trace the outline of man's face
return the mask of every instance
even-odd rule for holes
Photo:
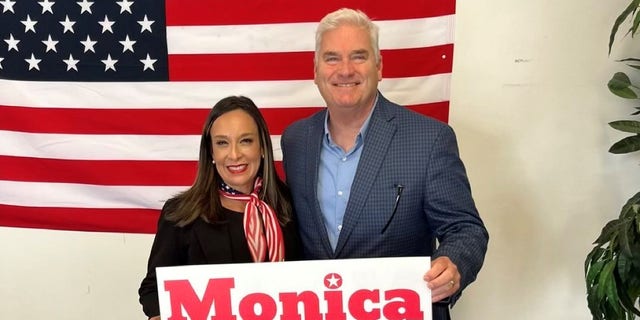
[[[314,81],[329,108],[367,108],[371,106],[376,95],[378,82],[382,79],[382,62],[376,65],[375,56],[367,31],[363,28],[349,25],[342,25],[335,29],[328,31],[323,35],[315,69],[315,77]]]

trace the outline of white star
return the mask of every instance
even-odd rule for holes
[[[64,21],[60,21],[58,22],[64,26],[63,34],[69,31],[72,33],[74,33],[73,26],[76,22],[74,21],[70,21],[68,15],[66,15]]]
[[[91,51],[95,53],[94,46],[97,42],[98,41],[92,41],[88,35],[87,34],[87,39],[84,41],[80,41],[80,42],[84,47],[84,52]]]
[[[38,2],[42,7],[42,14],[43,14],[48,11],[49,12],[53,14],[52,6],[53,6],[55,2],[49,2],[49,0],[46,0]]]
[[[40,70],[38,64],[40,63],[41,59],[37,59],[35,58],[33,52],[30,59],[25,59],[26,62],[29,63],[29,70],[36,69],[36,70]]]
[[[93,2],[90,2],[86,0],[81,1],[83,2],[77,2],[77,4],[81,7],[81,11],[80,14],[84,13],[85,11],[89,13],[90,14],[92,14],[91,7],[93,4]]]
[[[3,13],[9,11],[15,13],[13,6],[16,2],[17,1],[5,0],[1,2],[0,2],[3,6]]]
[[[3,69],[2,66],[2,61],[5,59],[2,57],[0,57],[0,70]]]
[[[116,22],[114,21],[109,21],[107,16],[105,14],[105,18],[104,21],[99,21],[98,23],[103,26],[102,33],[104,33],[107,31],[111,32],[113,35],[112,25]]]
[[[144,64],[143,72],[144,70],[150,69],[154,71],[155,71],[153,64],[158,60],[156,59],[151,59],[149,54],[147,54],[146,59],[139,60]]]
[[[51,35],[49,35],[47,40],[41,42],[47,46],[46,51],[47,52],[49,52],[51,50],[57,53],[56,46],[59,41],[56,41],[51,38]]]
[[[123,53],[129,50],[132,52],[134,52],[133,46],[136,42],[129,39],[129,36],[127,35],[125,40],[121,41],[119,41],[123,46]]]
[[[25,25],[25,33],[28,33],[26,32],[31,31],[35,33],[35,24],[37,24],[37,21],[33,21],[30,19],[30,15],[27,15],[27,16],[26,20],[22,20],[21,23]]]
[[[141,26],[141,33],[147,30],[151,33],[152,33],[151,26],[155,21],[152,21],[148,20],[146,13],[142,21],[137,21]]]
[[[110,54],[109,53],[107,59],[103,60],[101,60],[105,65],[105,72],[110,69],[111,69],[114,71],[116,71],[115,66],[118,60],[113,60],[110,56]]]
[[[19,52],[18,46],[18,42],[19,44],[20,40],[15,40],[12,34],[10,34],[10,37],[11,38],[3,40],[8,44],[8,48],[7,51],[11,51],[11,49],[15,49],[16,52]]]
[[[332,273],[331,278],[327,278],[327,279],[329,283],[328,287],[337,287],[338,285],[339,278],[335,277],[335,274],[333,274]]]
[[[116,2],[121,8],[120,12],[121,14],[125,11],[132,13],[131,8],[130,8],[133,3],[134,2],[130,2],[127,0],[124,0]]]
[[[69,71],[72,69],[74,69],[76,71],[78,71],[77,66],[76,66],[79,61],[80,60],[75,60],[72,55],[73,54],[70,54],[68,59],[62,61],[65,62],[67,65],[67,71]]]

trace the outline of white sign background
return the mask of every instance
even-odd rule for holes
[[[353,319],[348,307],[348,302],[351,295],[358,290],[380,290],[380,303],[366,301],[364,307],[367,311],[379,309],[382,318],[382,310],[386,302],[384,292],[388,290],[407,289],[415,291],[420,296],[420,307],[425,319],[431,319],[431,293],[422,277],[430,266],[430,257],[403,257],[399,258],[378,258],[327,260],[299,261],[272,263],[256,263],[222,264],[169,267],[157,267],[157,276],[161,318],[165,320],[171,316],[171,300],[170,293],[164,289],[165,280],[189,280],[190,284],[197,296],[201,301],[210,279],[235,278],[235,285],[230,291],[232,313],[240,319],[238,304],[243,298],[252,293],[263,293],[272,297],[277,306],[276,319],[282,314],[282,306],[278,300],[279,294],[285,292],[298,293],[311,290],[318,296],[320,313],[325,314],[327,310],[327,304],[324,299],[324,292],[329,291],[342,291],[343,310],[349,319]],[[340,283],[333,282],[334,286],[329,289],[329,281],[324,281],[331,274],[337,274],[341,279]],[[299,313],[305,318],[304,309],[298,305]],[[213,304],[208,319],[215,314]],[[182,315],[190,319],[183,308]],[[258,306],[255,312],[261,314]],[[334,284],[340,285],[337,289]]]

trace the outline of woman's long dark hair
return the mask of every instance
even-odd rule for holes
[[[211,128],[216,119],[228,112],[239,109],[250,115],[257,125],[261,149],[265,154],[257,174],[263,178],[263,186],[259,196],[276,211],[280,222],[283,226],[291,220],[292,212],[289,190],[283,181],[279,178],[275,169],[271,138],[265,121],[257,106],[251,99],[241,96],[230,96],[219,101],[211,110],[203,127],[201,137],[197,175],[193,184],[189,189],[179,194],[171,200],[171,205],[166,206],[168,220],[174,221],[180,226],[184,226],[192,222],[199,217],[210,223],[215,223],[224,220],[221,212],[222,206],[218,190],[219,185],[222,180],[213,163],[212,151]]]

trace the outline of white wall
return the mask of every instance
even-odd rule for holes
[[[607,127],[607,122],[628,117],[632,107],[609,93],[605,85],[613,72],[624,68],[612,60],[627,56],[614,50],[614,58],[607,57],[607,44],[610,26],[628,0],[518,0],[468,1],[458,0],[450,123],[457,132],[462,156],[467,166],[477,204],[491,235],[487,260],[478,280],[469,288],[454,309],[454,319],[589,319],[582,273],[584,258],[604,223],[617,216],[624,201],[639,189],[638,155],[611,155],[605,150],[623,135]],[[0,228],[0,319],[145,319],[137,302],[137,289],[144,270],[152,235],[92,233]]]

